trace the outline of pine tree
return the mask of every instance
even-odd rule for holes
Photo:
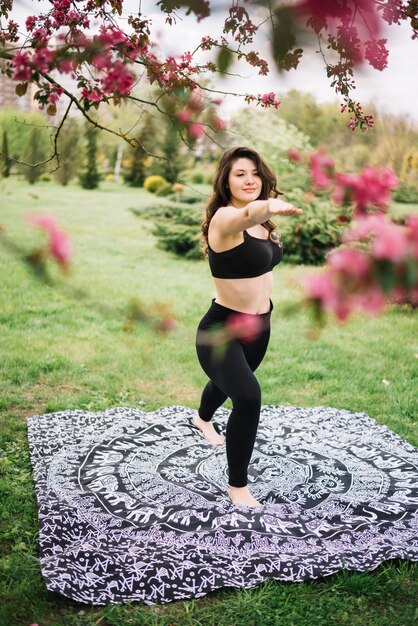
[[[87,139],[86,154],[87,159],[85,171],[80,174],[79,177],[80,182],[83,188],[88,189],[94,189],[98,187],[100,178],[97,167],[97,131],[91,124],[87,123],[86,126],[86,141]]]
[[[78,156],[79,152],[79,140],[80,138],[78,126],[74,124],[70,124],[61,129],[58,140],[58,148],[60,156],[60,167],[54,174],[55,179],[63,186],[67,185],[69,182],[77,172],[79,164],[79,160]]]
[[[140,137],[138,137],[138,143],[135,148],[132,148],[130,156],[130,163],[128,171],[125,172],[124,177],[125,181],[131,186],[136,187],[142,187],[145,179],[145,161],[147,154],[141,144]]]
[[[173,124],[169,124],[167,127],[162,148],[162,153],[168,160],[161,161],[161,174],[168,182],[173,183],[177,182],[178,175],[182,168],[180,153],[180,143],[181,139],[178,130]]]
[[[143,126],[137,137],[137,145],[131,149],[130,155],[129,168],[123,175],[125,181],[131,186],[138,187],[142,187],[147,174],[146,167],[146,163],[149,158],[147,147],[151,144],[154,148],[156,144],[156,130],[153,116],[147,112],[143,118]]]
[[[7,132],[5,129],[3,132],[2,150],[2,154],[1,173],[4,178],[10,177],[10,163],[9,156],[8,139]]]
[[[28,137],[28,142],[26,148],[26,154],[28,154],[28,161],[35,164],[45,159],[46,153],[42,135],[42,131],[38,126],[32,127]],[[30,184],[35,184],[38,180],[44,171],[44,167],[40,166],[32,167],[34,166],[24,166],[23,172],[25,177]]]

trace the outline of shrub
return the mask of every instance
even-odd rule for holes
[[[323,263],[328,252],[341,243],[342,226],[338,220],[339,210],[328,201],[315,199],[310,202],[304,200],[302,191],[298,190],[286,195],[286,200],[303,209],[303,215],[284,218],[280,218],[279,229],[284,249],[284,261],[291,263],[318,265]]]
[[[190,259],[202,258],[203,255],[200,246],[200,227],[203,216],[203,212],[202,208],[172,202],[163,203],[133,209],[134,214],[153,222],[153,227],[152,232],[157,238],[159,247],[165,250]]]
[[[174,197],[174,194],[171,183],[165,183],[159,187],[155,193],[157,197],[167,197],[171,195]]]
[[[215,173],[215,164],[208,162],[204,162],[197,165],[192,169],[183,170],[179,176],[180,180],[185,181],[192,184],[208,184],[212,185]]]
[[[199,171],[195,172],[190,176],[190,181],[195,184],[203,184],[204,182],[204,177],[202,172],[197,172]]]
[[[166,222],[162,222],[156,225],[153,234],[158,238],[158,246],[163,249],[189,259],[198,259],[204,257],[200,245],[200,229],[199,225],[189,225],[182,223],[177,223],[171,220]]]
[[[153,175],[147,177],[144,182],[143,187],[148,191],[152,193],[156,193],[161,187],[168,184],[167,180],[161,176],[157,175]]]
[[[393,193],[393,200],[400,203],[418,203],[418,189],[416,188],[404,185],[400,185],[398,189]]]

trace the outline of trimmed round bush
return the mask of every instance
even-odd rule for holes
[[[280,218],[277,221],[279,233],[283,243],[284,253],[284,262],[299,264],[319,265],[324,263],[326,255],[330,250],[340,245],[343,226],[338,219],[340,211],[337,207],[328,201],[316,198],[309,201],[304,200],[304,195],[302,191],[295,189],[295,193],[286,193],[286,200],[303,209],[304,213],[300,215]]]
[[[145,179],[143,186],[146,190],[152,193],[156,193],[162,187],[170,183],[163,177],[158,175],[151,175]]]

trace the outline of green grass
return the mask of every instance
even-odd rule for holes
[[[417,567],[405,561],[388,562],[368,574],[342,572],[316,581],[294,584],[271,581],[251,590],[219,590],[202,599],[151,607],[135,604],[96,608],[79,605],[45,590],[38,563],[37,512],[27,444],[26,416],[66,409],[100,410],[116,406],[141,406],[148,410],[171,404],[197,407],[205,379],[193,351],[195,328],[214,294],[206,262],[185,261],[157,249],[147,222],[134,216],[131,210],[153,199],[144,191],[106,183],[99,190],[87,192],[74,185],[64,188],[48,182],[31,187],[22,181],[0,181],[0,221],[5,229],[0,237],[16,243],[28,252],[43,241],[43,234],[28,227],[24,220],[25,212],[54,212],[75,243],[75,259],[71,275],[64,279],[53,266],[51,272],[55,285],[38,281],[30,268],[10,248],[0,245],[1,300],[0,305],[0,422],[0,626],[13,626],[94,626],[180,625],[281,626],[341,625],[406,626],[418,623],[416,600],[418,589]],[[355,317],[348,325],[329,324],[315,342],[309,338],[310,321],[308,312],[300,306],[289,316],[287,308],[298,301],[300,295],[296,280],[310,269],[283,265],[276,269],[272,337],[269,351],[259,373],[264,403],[307,406],[325,405],[365,412],[417,446],[416,414],[418,346],[415,313],[406,307],[394,307],[378,318]],[[123,330],[128,304],[135,297],[149,306],[158,300],[169,304],[178,321],[177,330],[166,336],[156,335],[149,327],[136,325],[130,334]]]

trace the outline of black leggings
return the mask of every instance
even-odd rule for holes
[[[270,311],[259,315],[262,321],[261,331],[253,341],[245,342],[235,338],[222,346],[213,347],[208,341],[210,334],[225,325],[230,315],[238,312],[225,307],[214,301],[198,326],[196,348],[199,361],[203,369],[210,379],[203,391],[198,413],[202,420],[209,422],[216,411],[230,396],[233,406],[226,428],[226,449],[230,486],[242,487],[247,485],[247,471],[254,445],[259,419],[261,404],[261,390],[257,379],[253,373],[261,363],[268,345],[270,334],[270,317],[273,306],[270,300]]]

